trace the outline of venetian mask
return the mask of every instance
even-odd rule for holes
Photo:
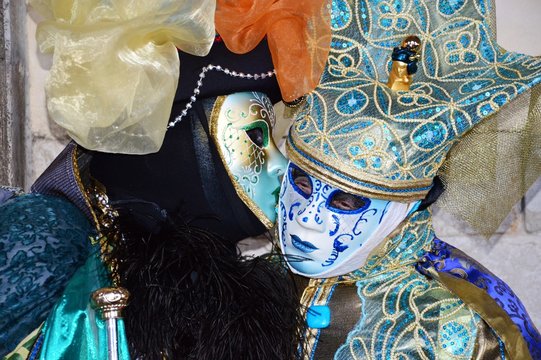
[[[279,206],[279,227],[281,247],[288,263],[293,272],[310,277],[331,277],[345,274],[361,267],[372,250],[388,235],[413,211],[418,207],[419,202],[406,203],[368,198],[344,192],[308,174],[293,163],[289,163],[286,175],[283,180]]]
[[[287,166],[287,161],[278,149],[272,139],[272,128],[275,123],[275,116],[272,104],[269,98],[265,94],[254,92],[245,92],[219,97],[214,106],[210,120],[210,131],[226,169],[239,196],[244,202],[258,217],[267,228],[271,228],[276,220],[276,206],[279,194],[281,178]]]

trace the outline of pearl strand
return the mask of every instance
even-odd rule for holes
[[[276,74],[274,70],[257,74],[246,74],[242,72],[233,71],[227,68],[225,68],[219,65],[214,65],[210,64],[204,67],[203,67],[199,75],[199,79],[196,86],[193,91],[193,95],[190,97],[190,101],[187,103],[185,107],[177,117],[168,124],[168,128],[172,128],[184,118],[192,107],[197,98],[200,93],[200,89],[203,84],[203,79],[205,78],[205,74],[209,71],[217,71],[222,72],[230,76],[239,78],[256,80],[268,78],[272,77]]]

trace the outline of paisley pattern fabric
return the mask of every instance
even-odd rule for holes
[[[5,354],[12,349],[26,336],[41,324],[73,274],[89,255],[90,247],[89,236],[93,233],[93,228],[85,216],[71,203],[61,198],[36,194],[29,194],[13,198],[0,205],[0,354]]]
[[[508,314],[515,324],[516,324],[527,343],[533,359],[541,359],[541,335],[533,323],[521,301],[508,285],[489,271],[484,267],[473,259],[454,247],[436,238],[433,243],[432,249],[424,255],[421,271],[428,266],[435,268],[438,272],[445,272],[466,280],[485,290]]]
[[[432,265],[443,272],[441,265],[426,260],[427,254],[443,243],[435,239],[431,223],[431,211],[425,210],[413,214],[391,237],[376,250],[362,268],[346,275],[332,279],[313,279],[302,298],[305,306],[320,305],[330,305],[336,285],[356,286],[360,305],[360,311],[342,304],[345,309],[360,316],[339,347],[330,352],[325,342],[319,343],[319,338],[325,338],[325,330],[309,329],[306,336],[309,351],[304,359],[321,359],[320,353],[334,353],[334,359],[493,359],[494,353],[484,353],[483,343],[493,342],[499,358],[504,359],[509,358],[501,336],[505,334],[486,329],[489,319],[482,318],[474,309],[473,303],[467,303],[448,289],[446,285],[430,275],[425,269]],[[493,303],[509,311],[509,304]],[[426,267],[422,269],[417,265],[422,258]],[[532,357],[536,359],[535,350],[530,350]],[[500,280],[493,289],[502,285]],[[491,276],[485,271],[486,278]]]
[[[306,107],[300,112],[290,134],[288,148],[290,159],[310,173],[343,190],[369,197],[383,198],[409,201],[423,198],[429,190],[432,180],[451,146],[475,125],[527,90],[541,81],[541,59],[504,51],[496,43],[487,18],[493,10],[488,0],[334,0],[332,4],[332,38],[330,55],[320,85],[309,95]],[[391,53],[407,35],[417,35],[422,41],[421,58],[418,63],[419,68],[410,91],[393,91],[386,86],[392,64]]]

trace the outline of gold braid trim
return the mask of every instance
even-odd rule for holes
[[[118,264],[116,260],[109,255],[112,245],[120,241],[121,235],[116,222],[118,214],[109,203],[105,187],[96,180],[90,177],[89,184],[85,184],[82,179],[78,162],[79,156],[78,146],[73,150],[72,161],[75,178],[80,191],[83,195],[87,206],[90,211],[96,230],[98,234],[91,239],[93,245],[99,244],[102,260],[110,272],[113,285],[115,287],[119,286]]]
[[[79,190],[83,196],[87,207],[89,210],[96,229],[100,234],[101,228],[100,223],[92,205],[91,197],[85,187],[81,176],[78,159],[79,159],[79,148],[77,144],[72,153],[72,163],[74,174],[75,179],[77,183]]]
[[[314,154],[314,149],[305,148],[302,144],[302,140],[298,140],[293,132],[293,136],[289,138],[286,144],[287,153],[290,160],[311,175],[323,180],[329,184],[346,192],[371,198],[403,202],[409,202],[424,199],[430,190],[419,189],[432,185],[432,179],[413,180],[409,181],[385,180],[366,173],[361,176],[359,170],[355,170],[351,167],[347,166],[338,159],[325,158],[322,154]],[[349,176],[353,176],[359,180],[369,184],[381,187],[383,189],[376,189],[337,177],[336,173],[341,173]],[[306,153],[311,153],[317,157],[329,170],[317,165],[313,162],[308,160],[294,148],[294,146]],[[403,190],[405,189],[411,189],[407,192],[393,192],[393,190]],[[335,173],[329,169],[334,169]],[[289,142],[293,141],[293,145]]]
[[[120,278],[118,272],[118,262],[111,254],[112,247],[121,240],[121,234],[116,220],[118,216],[118,212],[109,204],[109,200],[106,194],[103,185],[91,178],[91,184],[86,191],[90,198],[95,212],[97,212],[97,218],[100,225],[100,229],[97,238],[100,248],[102,260],[110,272],[113,287],[120,287]]]
[[[305,312],[305,317],[310,306],[315,305],[327,305],[334,285],[337,285],[339,282],[337,277],[333,278],[323,279],[310,279],[308,286],[305,289],[301,298],[301,305]],[[309,360],[314,349],[318,333],[319,333],[320,329],[309,328],[307,327],[304,335],[305,343],[305,347],[303,353],[303,357],[305,360]],[[330,286],[326,286],[328,282]]]

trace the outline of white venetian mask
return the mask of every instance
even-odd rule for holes
[[[292,271],[308,277],[329,277],[342,275],[357,269],[363,265],[370,252],[388,235],[413,211],[418,207],[419,202],[411,203],[403,203],[362,197],[344,192],[309,175],[290,161],[287,172],[284,177],[280,196],[278,220],[281,248]]]

